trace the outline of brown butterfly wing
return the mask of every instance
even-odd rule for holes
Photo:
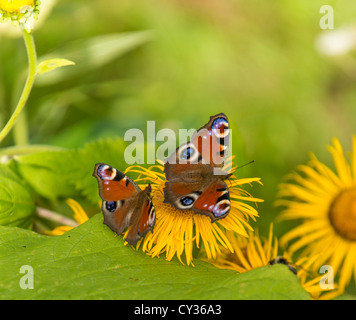
[[[165,167],[168,182],[166,182],[164,190],[164,202],[169,203],[179,210],[192,210],[197,213],[209,216],[213,222],[215,220],[224,218],[230,211],[230,199],[228,189],[225,183],[220,176],[215,176],[209,167],[202,165],[187,165],[187,171],[182,167],[172,167],[173,165]]]
[[[175,165],[173,164],[166,164],[165,167],[166,181],[164,189],[164,202],[173,205],[176,209],[183,210],[191,209],[189,199],[187,199],[188,203],[185,203],[183,198],[187,196],[193,197],[194,199],[198,197],[203,187],[204,181],[202,177],[202,171],[198,169],[201,166],[189,164],[184,165],[180,164]]]
[[[137,196],[136,196],[128,200],[108,201],[103,200],[102,205],[102,210],[104,218],[103,223],[108,226],[111,230],[115,232],[119,235],[124,232],[125,229],[131,225],[132,218],[134,213],[134,209],[137,202]]]
[[[131,235],[135,232],[138,234],[134,237],[130,236],[128,242],[133,245],[148,231],[153,229],[155,221],[155,215],[153,205],[149,211],[145,210],[147,202],[151,203],[150,196],[151,189],[150,186],[142,191],[135,182],[116,169],[106,164],[99,163],[95,167],[93,175],[97,178],[99,187],[99,194],[102,199],[102,210],[104,217],[104,222],[110,229],[120,235],[127,227],[131,226]],[[141,229],[135,231],[136,225]]]
[[[99,163],[95,165],[93,176],[97,178],[98,182],[99,190],[99,194],[102,199],[106,201],[113,201],[129,199],[135,194],[141,190],[134,181],[129,178],[124,174],[112,167],[106,164]]]
[[[132,225],[125,239],[130,245],[135,245],[148,231],[152,231],[155,223],[155,210],[151,201],[151,200],[146,197],[145,194],[142,194],[138,202],[139,202],[132,217],[133,217]]]
[[[198,150],[202,158],[202,162],[205,164],[209,164],[215,166],[221,166],[226,158],[228,151],[230,134],[229,127],[229,123],[228,119],[226,115],[222,113],[212,116],[211,115],[209,122],[199,129],[193,136],[191,140]]]
[[[165,203],[169,203],[179,210],[186,210],[191,209],[198,213],[208,215],[212,221],[223,218],[230,212],[230,201],[228,189],[223,180],[227,176],[221,170],[223,163],[219,160],[224,160],[227,154],[228,144],[225,139],[229,134],[226,130],[229,126],[227,117],[223,114],[219,114],[210,118],[209,122],[197,131],[192,137],[192,141],[184,144],[177,148],[175,152],[166,160],[165,167],[165,172],[167,180],[164,190]],[[216,175],[217,171],[220,175]]]
[[[229,192],[227,186],[224,181],[220,180],[212,182],[196,200],[193,206],[193,210],[202,214],[208,215],[211,218],[212,222],[216,220],[224,218],[230,211],[230,199]]]

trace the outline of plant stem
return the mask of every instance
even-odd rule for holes
[[[23,145],[27,145],[29,144],[28,135],[29,130],[28,129],[27,113],[27,109],[25,108],[24,108],[18,118],[13,128],[12,133],[14,144],[19,146]]]
[[[46,208],[37,207],[36,212],[39,217],[43,218],[56,222],[60,224],[74,227],[78,226],[78,223],[75,221],[65,216],[59,214],[55,212],[45,209]]]
[[[22,155],[39,152],[43,152],[60,151],[67,150],[67,149],[60,147],[48,145],[26,145],[22,146],[13,146],[1,149],[0,150],[0,158],[3,156],[14,157],[12,156]]]
[[[23,90],[21,96],[15,109],[12,115],[5,126],[0,133],[0,144],[6,136],[7,136],[24,107],[29,96],[36,76],[37,59],[35,46],[33,38],[31,33],[27,31],[22,27],[24,41],[25,43],[28,59],[29,69],[27,79]]]

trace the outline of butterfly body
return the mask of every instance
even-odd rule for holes
[[[102,199],[102,210],[104,217],[104,222],[110,229],[118,234],[122,234],[127,227],[131,227],[125,239],[131,245],[135,245],[142,237],[146,233],[153,230],[155,222],[155,211],[150,197],[151,189],[150,185],[143,190],[131,179],[116,169],[106,164],[98,163],[95,167],[93,176],[97,178],[99,189],[99,194]]]
[[[296,266],[291,263],[286,259],[284,257],[278,256],[276,258],[270,261],[269,260],[269,265],[280,264],[286,265],[293,274],[297,275],[298,271],[296,267]]]
[[[224,181],[230,175],[222,170],[224,165],[223,161],[226,157],[228,146],[229,125],[227,117],[222,113],[211,117],[208,123],[198,130],[192,137],[191,141],[181,145],[176,150],[171,156],[166,159],[164,171],[167,179],[164,190],[164,202],[169,203],[179,210],[192,210],[197,213],[209,216],[212,222],[225,217],[230,212],[230,200],[228,188]]]

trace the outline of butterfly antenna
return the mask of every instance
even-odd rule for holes
[[[236,170],[248,165],[254,163],[254,160],[251,161],[243,165],[236,167]]]
[[[234,170],[235,172],[236,170],[248,165],[253,163],[255,161],[253,160],[245,164],[234,168],[233,172],[231,172],[225,175],[224,180],[229,180],[227,181],[231,182],[230,179],[230,178],[233,174]]]

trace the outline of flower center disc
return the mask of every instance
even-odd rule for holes
[[[36,0],[16,0],[18,1],[10,0],[0,0],[0,9],[1,9],[7,12],[19,12],[22,7],[27,5],[32,6],[34,5],[35,1]]]
[[[329,213],[329,217],[330,221],[334,228],[336,232],[346,239],[356,241],[356,188],[352,188],[341,192],[333,201],[330,207]]]

